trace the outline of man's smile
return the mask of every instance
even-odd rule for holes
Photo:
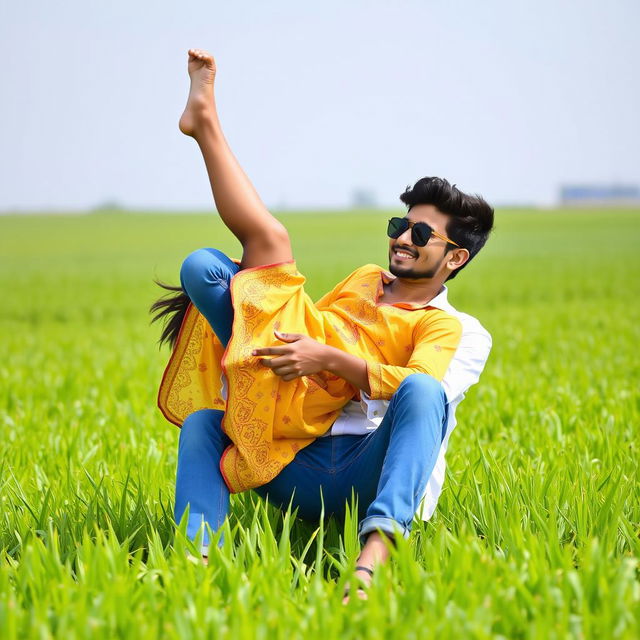
[[[417,257],[411,251],[404,249],[397,248],[393,248],[393,253],[394,257],[401,261],[405,260],[414,259]]]

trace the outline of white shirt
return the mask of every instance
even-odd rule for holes
[[[448,413],[446,430],[434,468],[427,484],[426,490],[418,510],[419,516],[424,520],[431,518],[442,490],[446,469],[445,455],[450,435],[456,425],[455,411],[469,387],[478,381],[487,359],[492,345],[491,336],[474,317],[458,311],[448,302],[446,285],[441,292],[429,302],[429,306],[439,308],[458,318],[462,325],[462,333],[460,343],[443,378],[442,383],[448,402]],[[347,435],[364,435],[375,429],[380,425],[390,402],[386,400],[371,400],[366,393],[361,391],[362,400],[349,402],[326,435],[330,436]]]

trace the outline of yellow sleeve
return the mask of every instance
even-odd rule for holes
[[[443,312],[417,328],[415,346],[406,367],[367,362],[368,379],[371,392],[370,399],[390,399],[404,378],[413,373],[424,373],[430,375],[439,381],[443,379],[447,369],[460,342],[462,331],[462,326],[459,320],[453,316]]]

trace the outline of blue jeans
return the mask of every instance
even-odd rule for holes
[[[367,434],[320,437],[297,453],[294,459],[270,482],[254,490],[277,506],[298,508],[298,517],[317,522],[324,504],[325,514],[341,518],[353,493],[358,499],[360,540],[376,529],[391,535],[399,533],[407,537],[414,517],[435,464],[446,429],[447,401],[441,384],[427,374],[413,374],[404,379],[393,396],[381,425]],[[231,441],[221,429],[222,411],[206,409],[189,414],[182,426],[179,441],[174,519],[179,522],[188,504],[190,508],[187,535],[193,540],[204,520],[214,532],[221,526],[229,510],[229,492],[219,469],[221,455]],[[229,287],[231,278],[240,268],[226,256],[216,249],[201,249],[187,256],[181,268],[181,284],[193,303],[208,321],[222,343],[226,344],[231,334],[233,315]],[[208,546],[208,536],[205,529],[204,546]]]

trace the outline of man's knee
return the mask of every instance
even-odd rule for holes
[[[444,398],[444,391],[441,383],[430,375],[422,373],[415,373],[406,377],[400,384],[395,394],[400,394],[418,398],[422,397],[435,398]]]
[[[395,393],[396,402],[413,405],[425,409],[435,409],[439,412],[444,411],[447,403],[447,399],[442,384],[430,375],[421,373],[416,373],[408,376],[402,381]]]
[[[417,373],[410,375],[402,381],[393,397],[394,403],[400,404],[411,412],[410,414],[432,426],[438,424],[442,425],[441,437],[444,437],[446,429],[447,399],[443,386],[440,382],[428,374]]]
[[[224,449],[226,437],[221,427],[223,412],[211,409],[203,409],[190,414],[184,421],[180,432],[179,445],[182,448],[193,448],[198,449],[212,442],[220,452]]]
[[[182,264],[180,272],[180,277],[182,286],[187,292],[196,291],[204,285],[209,284],[214,280],[223,277],[222,268],[223,260],[228,260],[227,256],[222,252],[216,249],[210,248],[203,248],[193,252],[186,257]]]

